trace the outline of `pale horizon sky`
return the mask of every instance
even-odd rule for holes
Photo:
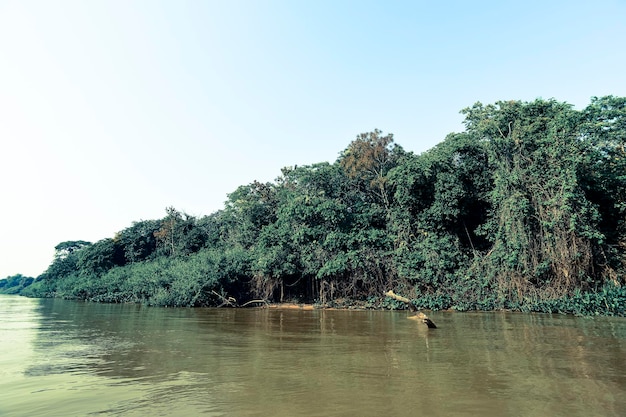
[[[394,135],[397,144],[419,155],[442,141],[448,133],[463,131],[461,109],[478,101],[556,99],[583,109],[593,96],[626,96],[626,1],[413,1],[242,1],[0,0],[0,279],[17,273],[37,277],[52,262],[55,244],[68,240],[94,241],[111,237],[135,221],[162,218],[168,205],[197,217],[222,209],[228,193],[255,180],[273,181],[285,166],[332,162],[357,134],[377,128]]]

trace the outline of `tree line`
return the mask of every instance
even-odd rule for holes
[[[262,299],[269,302],[296,301],[338,306],[393,307],[393,302],[382,297],[387,289],[408,295],[426,309],[489,310],[500,309],[625,315],[626,291],[623,286],[626,258],[626,97],[594,97],[583,111],[557,100],[502,101],[487,105],[477,103],[463,110],[465,131],[448,135],[443,142],[423,154],[410,153],[394,142],[393,135],[376,130],[359,135],[340,154],[335,162],[283,168],[275,182],[243,184],[230,194],[222,210],[198,218],[169,207],[163,219],[138,221],[111,237],[97,242],[65,241],[56,246],[55,258],[44,273],[35,279],[10,277],[0,282],[0,291],[39,297],[57,297],[105,302],[135,302],[166,306],[214,306],[231,296],[237,300]]]

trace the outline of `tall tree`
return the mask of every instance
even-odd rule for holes
[[[84,276],[98,276],[116,266],[121,266],[125,264],[124,252],[122,247],[113,239],[107,238],[90,245],[79,252],[76,264],[76,268],[79,273]]]
[[[390,224],[395,236],[394,255],[399,274],[417,288],[419,294],[432,294],[452,286],[459,270],[466,268],[473,254],[484,249],[488,243],[476,232],[486,219],[489,207],[486,197],[491,187],[485,151],[482,144],[467,134],[451,134],[441,144],[419,156],[407,154],[388,176],[395,189],[393,209]]]
[[[599,98],[593,97],[591,103],[583,112],[583,120],[581,141],[585,144],[584,161],[584,166],[581,171],[581,183],[589,200],[595,204],[601,214],[600,228],[606,239],[601,256],[605,258],[608,265],[614,269],[626,267],[626,235],[626,97],[621,97],[608,96]],[[613,280],[618,277],[613,273]]]
[[[55,246],[55,259],[62,259],[67,257],[73,254],[77,251],[87,246],[91,245],[91,242],[81,240],[76,241],[65,241],[60,243]]]
[[[140,262],[151,258],[154,256],[157,246],[157,234],[163,225],[161,220],[142,220],[137,222],[133,222],[131,226],[124,229],[115,235],[114,241],[122,248],[126,262],[131,263]]]
[[[382,131],[377,129],[372,132],[360,134],[343,152],[339,160],[348,177],[353,180],[364,192],[371,195],[374,201],[383,205],[386,211],[390,206],[390,193],[387,174],[396,164],[403,151],[401,147],[395,144],[391,133],[383,136]]]
[[[167,215],[160,223],[160,229],[154,232],[154,236],[157,240],[157,248],[160,244],[161,251],[170,256],[182,256],[199,251],[204,246],[207,236],[200,228],[196,227],[196,221],[195,217],[180,212],[173,207],[168,207],[166,210]]]
[[[487,146],[494,187],[490,194],[491,216],[482,231],[494,244],[486,256],[488,271],[497,281],[497,286],[507,298],[520,302],[529,297],[537,297],[537,291],[555,296],[566,294],[583,284],[593,275],[595,261],[593,248],[603,239],[597,228],[598,213],[586,198],[580,185],[578,176],[582,162],[583,151],[580,140],[580,116],[567,104],[554,101],[537,100],[530,103],[511,101],[485,106],[479,103],[465,110],[467,131]]]

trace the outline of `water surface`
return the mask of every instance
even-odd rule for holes
[[[245,309],[177,309],[33,299],[0,295],[0,416],[467,416],[626,416],[626,319],[596,318],[505,313],[457,313],[435,312],[430,315],[440,328],[433,331],[407,317],[406,312]]]

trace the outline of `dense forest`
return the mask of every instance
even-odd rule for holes
[[[286,167],[274,182],[245,184],[230,193],[223,209],[200,219],[170,207],[162,219],[138,221],[107,239],[96,242],[66,241],[56,246],[55,257],[48,269],[34,280],[20,275],[0,281],[0,291],[38,297],[55,297],[113,303],[132,302],[163,306],[217,306],[230,299],[233,304],[250,300],[310,302],[325,306],[395,307],[382,293],[390,289],[415,299],[416,304],[427,309],[488,310],[492,309],[622,315],[626,313],[626,98],[609,96],[595,99],[582,111],[556,100],[504,101],[489,105],[478,103],[463,110],[465,131],[448,135],[438,146],[418,156],[395,143],[393,136],[377,130],[358,135],[333,163]]]

